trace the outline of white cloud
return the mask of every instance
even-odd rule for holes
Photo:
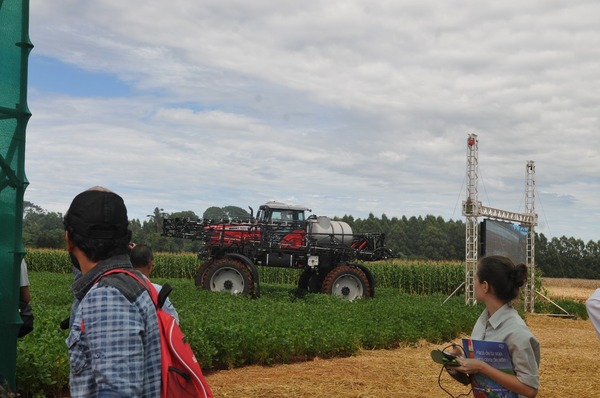
[[[168,211],[193,210],[200,214],[210,205],[257,206],[268,199],[290,200],[313,208],[317,214],[367,216],[369,212],[390,217],[432,214],[459,220],[466,166],[466,137],[471,131],[480,135],[481,198],[489,205],[515,211],[522,206],[526,160],[535,160],[539,191],[547,219],[540,227],[540,232],[600,240],[598,224],[600,185],[600,133],[600,50],[593,46],[600,38],[596,15],[600,15],[600,4],[593,1],[570,3],[555,1],[516,2],[356,1],[204,1],[174,0],[170,2],[56,0],[31,2],[30,38],[35,46],[30,57],[47,56],[86,71],[108,73],[133,88],[127,97],[70,96],[30,86],[27,169],[31,184],[25,196],[42,207],[64,212],[72,196],[91,185],[102,184],[123,192],[134,216],[143,218],[158,206]]]

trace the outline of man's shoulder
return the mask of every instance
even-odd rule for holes
[[[146,288],[131,276],[125,273],[113,273],[113,274],[102,276],[97,283],[98,287],[113,287],[119,291],[128,301],[132,302],[136,301],[138,297],[146,291]]]

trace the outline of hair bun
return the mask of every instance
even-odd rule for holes
[[[511,270],[511,278],[515,286],[515,287],[520,288],[526,283],[527,279],[527,269],[526,265],[522,264],[517,264],[513,270]]]

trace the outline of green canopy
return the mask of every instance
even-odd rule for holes
[[[0,0],[0,304],[0,377],[3,383],[7,383],[11,389],[15,389],[16,346],[17,336],[21,321],[18,311],[20,264],[25,252],[22,242],[23,198],[25,189],[28,184],[24,171],[26,126],[31,115],[27,105],[27,81],[28,57],[32,47],[28,34],[29,0]]]

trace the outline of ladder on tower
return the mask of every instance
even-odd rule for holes
[[[466,295],[465,297],[467,306],[475,304],[474,289],[474,281],[477,264],[478,232],[478,227],[477,218],[469,217],[471,218],[467,218],[466,227],[467,231],[466,252],[465,275],[465,287]]]

